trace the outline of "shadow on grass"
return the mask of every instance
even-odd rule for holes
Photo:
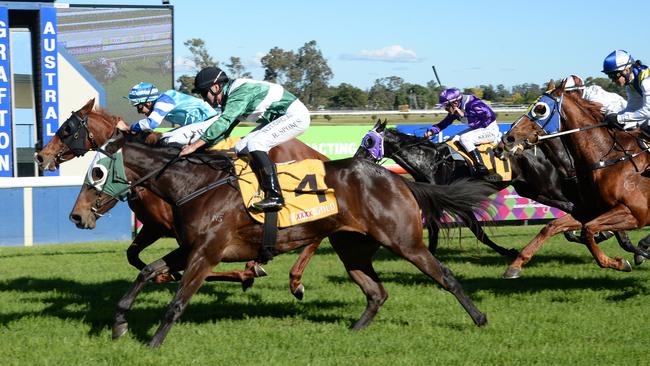
[[[0,292],[16,291],[27,298],[20,301],[48,305],[41,311],[28,310],[0,313],[0,325],[6,325],[19,319],[31,317],[52,317],[82,321],[90,326],[89,335],[98,335],[103,331],[111,329],[117,302],[132,285],[127,281],[110,281],[97,284],[89,284],[62,278],[42,279],[24,277],[0,282]],[[240,296],[241,290],[233,288],[224,290],[208,284],[200,289],[198,293],[213,298],[207,302],[190,302],[189,306],[181,318],[181,322],[204,323],[212,323],[221,320],[243,320],[248,318],[263,317],[281,318],[298,316],[309,321],[329,323],[342,321],[351,323],[355,320],[348,317],[322,314],[322,310],[335,309],[351,304],[347,302],[322,300],[298,302],[291,300],[273,303],[266,301],[259,294]],[[177,289],[177,284],[148,284],[127,316],[129,320],[129,330],[134,337],[144,342],[150,339],[149,329],[159,325]],[[147,298],[143,300],[144,293],[162,296],[163,300]]]

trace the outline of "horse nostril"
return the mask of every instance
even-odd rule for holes
[[[81,216],[77,214],[70,214],[69,219],[75,224],[80,224],[81,220]]]
[[[40,164],[42,164],[44,161],[40,154],[36,154],[35,157],[36,162]]]
[[[511,136],[507,136],[507,139],[506,137],[507,142],[512,143],[515,141],[515,138]]]

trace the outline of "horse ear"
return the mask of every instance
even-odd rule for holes
[[[552,90],[555,89],[555,84],[553,79],[549,80],[549,81],[547,85],[547,89],[546,90],[547,92]]]
[[[387,119],[384,119],[384,120],[382,124],[382,129],[385,129],[387,124]]]
[[[95,98],[91,98],[79,111],[82,115],[85,115],[92,111],[95,103]]]

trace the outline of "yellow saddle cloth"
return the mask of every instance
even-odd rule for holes
[[[492,182],[508,182],[512,180],[512,172],[509,158],[505,160],[503,160],[495,156],[493,149],[496,145],[494,144],[482,144],[476,147],[480,153],[485,165],[489,171],[489,174],[482,179]],[[464,157],[468,164],[473,167],[474,163],[464,149],[455,142],[447,141],[448,145],[462,156]]]
[[[286,227],[318,220],[338,213],[338,207],[334,190],[327,187],[324,180],[325,172],[323,162],[315,158],[291,163],[277,164],[278,177],[280,186],[282,188],[285,205],[278,213],[278,227]],[[247,161],[238,158],[234,163],[236,173],[239,177],[239,185],[244,204],[248,209],[255,202],[259,201],[263,198],[264,194],[259,187],[258,179],[251,169]],[[249,210],[249,214],[260,223],[264,223],[264,214]]]
[[[208,148],[207,149],[207,150],[212,151],[224,151],[233,150],[234,153],[234,150],[235,144],[241,140],[241,137],[227,137],[216,144]]]

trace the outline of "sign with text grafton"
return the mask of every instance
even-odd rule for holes
[[[8,10],[6,7],[0,7],[0,177],[13,177],[13,156],[12,117],[11,94],[11,81],[10,60],[9,58],[10,52]]]

